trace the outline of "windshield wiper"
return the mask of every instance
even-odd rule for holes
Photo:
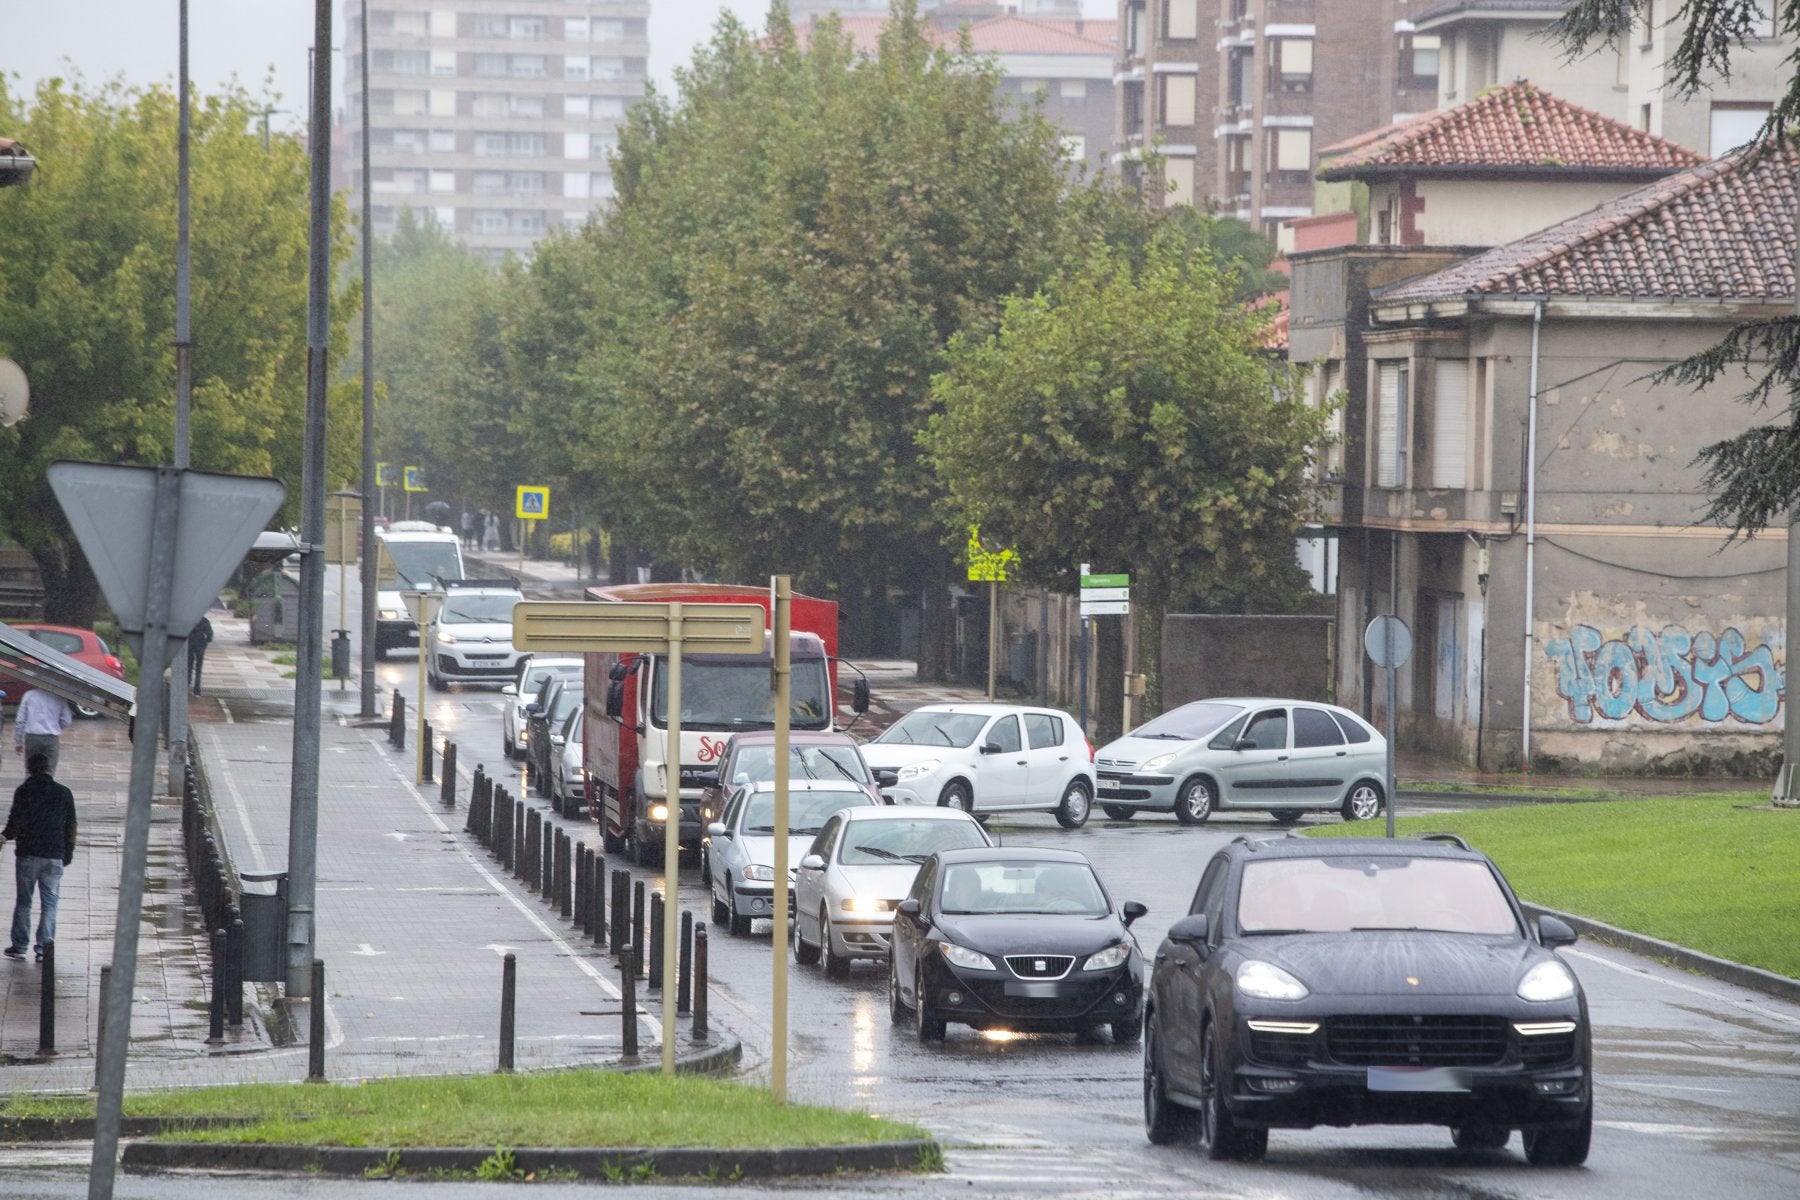
[[[896,862],[916,861],[921,863],[925,860],[919,856],[903,856],[883,848],[864,846],[860,845],[853,847],[854,851]]]
[[[1244,930],[1242,935],[1247,937],[1260,936],[1282,936],[1321,932],[1316,930],[1299,928],[1263,928],[1265,929]]]

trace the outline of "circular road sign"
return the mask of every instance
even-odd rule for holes
[[[1406,663],[1412,653],[1412,636],[1406,623],[1396,615],[1384,614],[1374,618],[1367,627],[1364,638],[1366,652],[1377,667],[1396,668]]]

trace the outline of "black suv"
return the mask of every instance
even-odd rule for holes
[[[1518,1128],[1531,1164],[1570,1166],[1586,1161],[1592,1125],[1591,1041],[1586,1000],[1577,978],[1553,951],[1577,940],[1567,923],[1545,914],[1532,927],[1497,866],[1453,834],[1412,839],[1240,837],[1209,860],[1187,916],[1174,923],[1158,950],[1149,987],[1143,1050],[1147,1137],[1156,1144],[1198,1138],[1213,1159],[1260,1159],[1271,1129],[1372,1124],[1448,1125],[1459,1149],[1498,1150]]]

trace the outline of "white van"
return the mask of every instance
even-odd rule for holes
[[[397,521],[376,530],[378,548],[377,574],[378,586],[375,648],[377,660],[385,658],[388,650],[405,648],[418,651],[418,633],[399,594],[403,590],[432,590],[437,579],[460,579],[464,577],[460,538],[449,528],[422,521]]]

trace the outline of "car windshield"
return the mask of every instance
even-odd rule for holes
[[[864,791],[814,790],[793,790],[789,796],[788,828],[790,836],[816,835],[829,817],[842,808],[874,803]],[[775,832],[774,792],[755,792],[746,802],[740,824],[742,833],[770,835]]]
[[[583,689],[570,687],[566,687],[558,694],[549,717],[550,727],[555,728],[581,703],[584,693]]]
[[[1010,861],[950,864],[943,875],[941,911],[948,914],[1057,914],[1103,916],[1109,911],[1109,903],[1091,868],[1086,863]]]
[[[916,710],[903,717],[874,739],[873,743],[946,747],[968,747],[988,722],[987,714]]]
[[[852,746],[790,746],[790,775],[794,778],[836,780],[869,783],[870,777],[859,752]],[[774,778],[774,751],[772,746],[753,746],[742,749],[734,762],[730,784],[751,783]]]
[[[972,821],[919,819],[905,820],[882,820],[851,821],[846,824],[846,833],[840,844],[838,861],[845,865],[892,865],[898,863],[921,864],[935,851],[978,847],[989,844],[979,825]]]
[[[771,684],[771,659],[766,655],[723,656],[683,655],[682,668],[682,726],[689,731],[724,731],[774,728],[774,693]],[[825,658],[794,654],[791,659],[790,718],[794,729],[826,730],[830,725],[829,675]],[[657,657],[652,719],[657,725],[667,727],[667,659]]]
[[[1188,704],[1163,714],[1132,731],[1130,737],[1184,741],[1198,740],[1208,736],[1243,711],[1243,706],[1202,701]]]
[[[511,623],[513,618],[513,606],[523,598],[513,594],[452,595],[446,601],[439,618],[442,624],[471,623]]]
[[[523,695],[536,695],[547,681],[558,678],[567,679],[580,678],[581,668],[577,666],[534,666],[528,669]]]
[[[460,550],[453,540],[427,541],[383,540],[382,547],[393,566],[398,581],[396,586],[403,589],[429,589],[437,578],[463,578]]]
[[[1484,862],[1459,859],[1374,855],[1365,857],[1273,859],[1245,864],[1238,904],[1238,923],[1245,935],[1303,932],[1345,932],[1353,930],[1430,930],[1461,933],[1517,935],[1517,920],[1496,877]]]

